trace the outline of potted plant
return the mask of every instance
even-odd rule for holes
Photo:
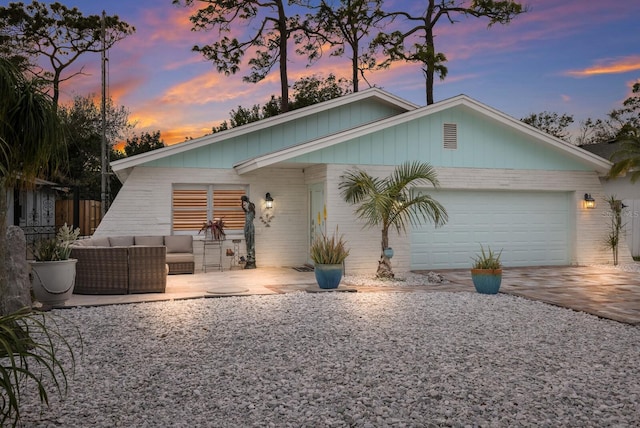
[[[476,291],[483,294],[497,294],[501,285],[502,273],[502,265],[500,261],[502,250],[496,254],[489,246],[486,252],[481,244],[481,252],[474,258],[474,262],[472,266],[471,273],[472,278]]]
[[[76,259],[70,259],[71,247],[72,242],[76,240],[80,232],[79,228],[73,229],[65,224],[58,231],[55,238],[39,241],[35,246],[34,253],[35,261],[31,261],[31,282],[35,298],[45,306],[52,306],[62,304],[71,297],[75,283]]]
[[[343,263],[350,251],[346,248],[343,236],[339,235],[336,227],[336,232],[330,238],[324,233],[317,236],[312,243],[310,250],[310,256],[314,263],[314,271],[317,283],[321,289],[333,289],[337,288],[342,278],[343,272]]]
[[[219,219],[215,219],[212,221],[205,222],[201,228],[198,234],[204,231],[205,233],[205,239],[212,239],[217,241],[224,240],[226,236],[224,229],[224,222],[221,218]]]

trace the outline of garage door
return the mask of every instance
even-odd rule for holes
[[[475,255],[482,244],[486,247],[490,245],[493,250],[503,249],[501,260],[505,266],[523,266],[564,265],[569,263],[570,245],[569,232],[571,228],[569,210],[569,194],[565,192],[523,192],[477,191],[438,191],[428,190],[445,207],[450,219],[444,227],[436,228],[431,224],[415,225],[412,231],[411,269],[430,269],[469,268]]]

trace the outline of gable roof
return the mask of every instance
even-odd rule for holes
[[[419,106],[378,88],[371,88],[366,90],[350,94],[327,101],[292,111],[227,130],[148,152],[118,160],[111,163],[112,169],[123,183],[134,167],[196,149],[240,136],[256,132],[271,127],[352,103],[369,100],[393,106],[403,111],[416,110]]]
[[[466,107],[488,118],[534,138],[545,146],[564,153],[588,165],[601,174],[607,173],[611,166],[611,162],[579,147],[552,136],[540,130],[477,101],[465,95],[461,95],[406,112],[398,115],[326,136],[242,161],[233,166],[240,175],[257,169],[275,164],[360,137],[449,109],[460,106]]]

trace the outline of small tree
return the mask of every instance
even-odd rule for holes
[[[605,242],[606,246],[612,250],[613,262],[614,266],[617,266],[619,261],[618,252],[621,232],[624,226],[622,222],[622,210],[626,207],[621,200],[617,200],[613,195],[607,200],[611,213],[610,229]]]
[[[393,278],[394,275],[389,258],[384,254],[384,250],[389,247],[388,231],[394,226],[398,233],[405,232],[408,223],[419,224],[424,220],[431,220],[436,227],[445,224],[448,218],[445,208],[428,194],[422,194],[411,191],[414,187],[419,186],[431,185],[435,187],[439,186],[436,173],[432,166],[425,162],[409,162],[397,166],[391,176],[384,178],[376,178],[359,169],[347,172],[342,176],[339,186],[342,195],[345,201],[352,204],[359,204],[355,211],[358,217],[364,220],[366,227],[381,227],[381,254],[376,275],[381,278]]]

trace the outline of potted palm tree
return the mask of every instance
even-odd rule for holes
[[[424,162],[405,162],[405,163],[396,167],[391,176],[384,178],[374,178],[364,171],[359,169],[347,172],[342,176],[339,187],[345,202],[358,205],[354,213],[359,217],[364,220],[367,227],[381,226],[382,236],[379,261],[376,276],[380,278],[393,278],[394,276],[390,260],[394,253],[389,244],[389,229],[393,227],[398,233],[406,231],[406,224],[411,223],[419,224],[424,220],[431,220],[437,227],[447,223],[448,217],[445,208],[428,194],[422,194],[411,191],[413,187],[431,184],[437,188],[439,184],[436,173],[432,166]]]
[[[36,244],[34,252],[35,261],[31,261],[31,282],[34,294],[37,300],[45,306],[52,306],[62,304],[71,297],[75,283],[76,259],[70,259],[71,247],[72,242],[76,240],[80,232],[79,227],[74,230],[65,223],[58,231],[55,238],[40,241]]]
[[[496,254],[489,246],[486,252],[481,244],[481,251],[474,259],[471,271],[472,281],[477,292],[484,294],[497,294],[501,285],[502,273],[502,265],[500,259],[502,250]]]
[[[314,271],[317,283],[321,289],[332,289],[337,288],[342,278],[343,272],[343,264],[346,258],[349,254],[349,249],[347,249],[342,235],[338,235],[338,231],[336,227],[336,232],[330,238],[324,232],[316,237],[313,242],[310,249],[310,256],[314,263]]]

